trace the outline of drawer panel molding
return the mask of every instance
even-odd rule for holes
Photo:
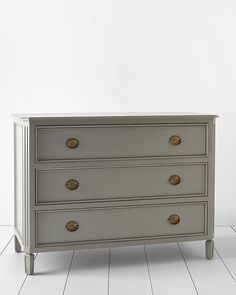
[[[160,125],[150,124],[145,125],[125,125],[81,126],[36,126],[36,161],[63,161],[89,159],[101,159],[149,157],[207,156],[207,124],[164,124]],[[70,141],[75,143],[74,149],[67,146]],[[177,136],[180,140],[176,140]]]
[[[207,163],[191,163],[193,164],[177,165],[175,164],[155,166],[136,166],[87,168],[69,169],[58,169],[36,170],[36,204],[40,205],[47,204],[51,204],[86,202],[117,200],[127,200],[141,198],[164,198],[170,196],[176,198],[180,197],[207,196]]]
[[[153,239],[170,237],[202,235],[207,233],[206,222],[207,224],[207,202],[198,202],[194,203],[190,203],[159,205],[133,206],[121,207],[102,207],[94,209],[63,210],[41,211],[36,211],[36,247],[47,246],[51,246],[74,243],[79,244],[119,241],[147,239]],[[78,223],[78,229],[72,232],[67,230],[66,225],[72,221]],[[173,224],[169,221],[172,215],[178,215],[180,220],[177,224]]]

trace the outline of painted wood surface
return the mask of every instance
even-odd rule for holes
[[[193,281],[184,261],[178,245],[176,243],[172,244],[155,245],[145,246],[150,274],[150,276],[154,294],[163,295],[171,295],[175,294],[188,295],[193,295],[197,294]],[[169,283],[166,283],[168,279]]]
[[[190,242],[175,244],[150,245],[118,248],[75,251],[73,256],[73,251],[50,253],[41,253],[37,255],[35,262],[35,274],[27,277],[24,272],[24,253],[15,253],[11,227],[6,227],[0,226],[1,240],[5,246],[0,257],[0,290],[3,295],[42,294],[47,295],[56,294],[71,295],[75,294],[88,295],[92,294],[111,295],[121,294],[126,295],[134,294],[151,295],[166,295],[177,294],[196,295],[223,294],[232,295],[236,294],[236,229],[229,227],[216,227],[215,254],[213,260],[205,260],[204,241]],[[3,240],[3,232],[6,232]]]
[[[110,266],[109,287],[109,295],[131,294],[140,295],[152,295],[152,288],[150,283],[150,279],[143,246],[134,246],[136,247],[131,247],[111,248]]]
[[[27,278],[21,290],[20,295],[30,295],[34,294],[35,295],[50,294],[57,295],[61,294],[64,289],[68,274],[68,273],[72,259],[73,251],[67,251],[69,252],[64,252],[42,253],[38,254],[35,260],[35,274],[27,276]],[[32,294],[32,289],[34,291]]]
[[[67,283],[65,289],[65,295],[78,295],[76,294],[85,295],[89,295],[93,294],[100,295],[104,295],[108,294],[109,272],[109,249],[97,249],[93,250],[87,250],[75,251]]]
[[[185,243],[186,242],[180,243],[180,248],[183,254],[184,259],[193,279],[194,283],[199,294],[204,295],[214,294],[215,295],[220,295],[224,294],[231,295],[236,295],[236,286],[224,264],[215,251],[213,260],[205,260],[205,246],[204,242],[196,241],[197,242]]]
[[[11,238],[12,238],[14,233],[13,226],[0,226],[0,256],[1,254],[2,253],[9,242]]]
[[[139,244],[155,242],[159,243],[192,240],[211,239],[213,235],[214,215],[214,131],[215,116],[210,115],[185,115],[181,117],[179,114],[154,116],[145,114],[140,116],[116,116],[46,117],[16,117],[15,123],[23,127],[22,142],[17,140],[15,148],[18,151],[18,145],[22,144],[22,168],[15,174],[22,172],[23,178],[15,177],[22,183],[22,206],[16,201],[16,230],[19,222],[22,218],[22,242],[24,251],[28,253],[49,251],[76,250],[81,247],[88,248],[112,247]],[[98,197],[110,197],[109,202],[98,202],[98,200],[86,200],[83,205],[88,207],[81,207],[67,199],[59,204],[47,199],[48,193],[43,193],[46,197],[41,204],[37,203],[36,191],[40,192],[46,184],[36,183],[36,174],[42,173],[42,169],[51,171],[58,167],[62,170],[70,168],[88,168],[90,175],[85,175],[84,180],[91,178],[94,185],[93,190],[85,189],[84,193],[93,197],[93,191],[98,193]],[[181,181],[174,193],[168,191],[169,171],[164,184],[152,182],[163,188],[160,196],[147,198],[149,183],[143,183],[144,189],[138,197],[133,190],[135,182],[142,183],[146,178],[150,180],[150,174],[142,167],[130,189],[130,182],[127,178],[124,171],[119,174],[122,165],[129,168],[134,166],[137,171],[138,163],[147,160],[152,167],[154,162],[163,168],[156,178],[160,179],[165,170],[163,166],[183,166],[200,169],[197,173],[183,171]],[[100,178],[100,182],[96,185],[97,176],[92,174],[91,164],[95,165],[93,169],[101,168],[105,171],[114,167],[111,173],[124,190],[118,197],[119,185],[104,174]],[[66,226],[71,219],[79,223],[79,231],[72,234],[66,230]],[[181,189],[185,178],[190,176],[199,181],[194,180],[193,184],[188,180],[190,190]],[[170,216],[178,216],[180,222],[173,226],[170,221]],[[79,143],[73,148],[68,144],[68,140]],[[124,196],[130,196],[135,198],[124,202]],[[46,177],[53,183],[53,175]],[[170,139],[174,137],[178,138],[177,142]],[[106,186],[109,193],[105,196]],[[137,184],[137,192],[141,191]],[[177,196],[183,192],[184,196]],[[22,210],[22,215],[17,214]],[[207,168],[207,178],[206,171],[203,167]]]

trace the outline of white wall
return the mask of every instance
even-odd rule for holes
[[[236,2],[232,0],[167,1],[149,0],[38,0],[1,0],[0,5],[0,130],[1,137],[0,152],[1,171],[0,176],[0,224],[13,224],[13,146],[11,113],[20,112],[145,111],[174,111],[207,112],[219,114],[217,133],[216,174],[216,224],[221,225],[236,224],[236,193],[235,189],[236,143],[236,118],[235,114],[236,80]]]

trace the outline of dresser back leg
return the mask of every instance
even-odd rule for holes
[[[21,246],[19,241],[16,235],[14,235],[14,242],[15,248],[15,252],[20,253],[21,251]]]

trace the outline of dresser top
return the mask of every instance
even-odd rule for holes
[[[196,113],[182,112],[184,113],[176,112],[169,113],[165,112],[108,112],[102,113],[104,112],[100,112],[98,113],[18,113],[12,114],[15,120],[27,120],[33,118],[67,118],[96,117],[167,117],[171,118],[182,117],[194,117],[211,118],[218,117],[218,116],[214,114]]]

